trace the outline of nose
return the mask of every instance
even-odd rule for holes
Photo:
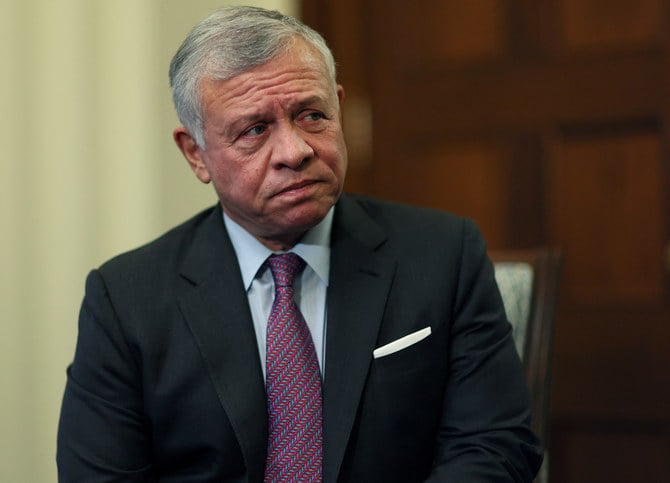
[[[299,128],[289,123],[281,123],[275,132],[275,137],[273,145],[272,158],[273,165],[276,167],[288,167],[292,169],[296,169],[315,155],[314,150],[306,140]]]

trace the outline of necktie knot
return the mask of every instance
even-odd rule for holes
[[[283,287],[292,287],[295,277],[305,268],[305,261],[300,257],[294,253],[285,253],[280,255],[273,255],[268,258],[268,262],[273,276],[276,288]]]

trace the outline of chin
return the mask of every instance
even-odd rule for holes
[[[289,226],[294,227],[296,232],[301,231],[307,231],[320,222],[326,215],[331,207],[333,206],[334,202],[325,202],[321,201],[317,203],[311,203],[306,206],[302,206],[294,208],[291,213],[289,213],[285,220],[286,221],[285,226]]]

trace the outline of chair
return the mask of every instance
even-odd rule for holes
[[[525,250],[491,251],[489,255],[494,263],[495,274],[508,318],[513,328],[514,340],[522,362],[531,397],[532,411],[531,426],[545,448],[548,442],[548,414],[554,325],[563,258],[559,250],[551,248],[538,248]],[[545,461],[536,481],[546,483],[548,478],[548,456],[545,450]]]

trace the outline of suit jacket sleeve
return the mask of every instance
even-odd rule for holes
[[[118,319],[101,276],[98,271],[92,271],[88,278],[85,298],[80,312],[78,343],[74,361],[68,369],[68,376],[59,425],[57,458],[59,471],[59,481],[66,482],[97,481],[150,481],[151,462],[151,448],[145,420],[142,415],[141,387],[135,358],[121,330]]]
[[[465,221],[464,234],[451,334],[449,368],[437,441],[433,470],[427,481],[433,482],[454,481],[481,482],[504,481],[531,482],[543,458],[537,440],[529,428],[530,406],[528,391],[494,276],[492,265],[487,256],[485,244],[479,231],[471,221]]]

